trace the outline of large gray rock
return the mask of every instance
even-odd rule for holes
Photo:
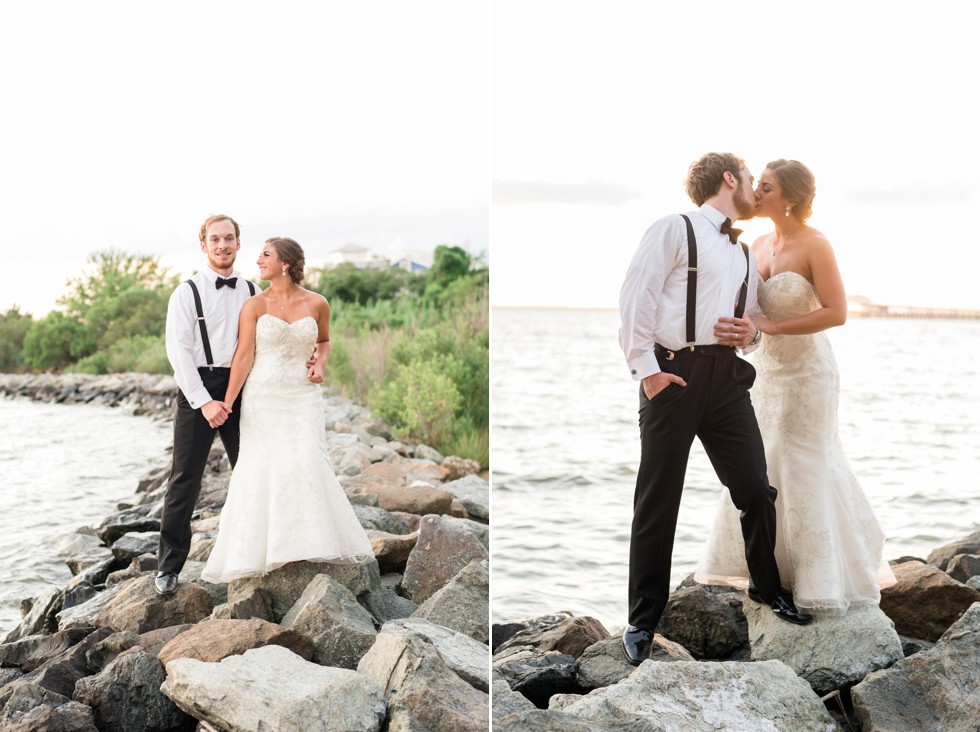
[[[402,619],[389,622],[382,628],[382,632],[421,638],[434,646],[448,667],[463,679],[485,693],[489,691],[489,668],[490,656],[488,647],[466,635],[422,619]]]
[[[875,605],[852,606],[844,617],[816,617],[809,625],[799,626],[788,624],[761,603],[745,600],[745,613],[748,623],[752,660],[779,660],[788,665],[821,696],[839,688],[848,687],[874,671],[887,667],[904,656],[901,642],[891,620]]]
[[[11,696],[20,687],[27,685],[35,685],[66,697],[70,698],[78,680],[93,673],[87,662],[87,654],[93,646],[111,634],[108,629],[96,629],[82,640],[61,653],[48,660],[42,665],[0,689],[0,706],[6,704]]]
[[[570,714],[554,710],[535,709],[531,710],[520,710],[495,718],[493,724],[493,732],[664,732],[664,728],[658,725],[649,724],[641,720],[632,722],[628,725],[607,726],[591,720],[584,720]]]
[[[252,577],[233,580],[228,584],[228,602],[233,603],[245,598],[256,588],[260,588],[268,592],[272,598],[273,619],[278,623],[293,606],[316,576],[320,574],[326,574],[342,584],[356,597],[381,588],[380,575],[377,562],[373,560],[365,563],[349,564],[313,562],[293,562],[259,577]]]
[[[873,673],[851,690],[854,706],[863,732],[905,732],[909,730],[921,730],[929,732],[976,732],[980,723],[980,603],[976,603],[967,610],[963,617],[950,627],[934,646],[898,662],[888,669]]]
[[[93,624],[99,627],[107,627],[117,631],[129,630],[139,633],[180,624],[195,623],[208,617],[213,606],[209,593],[199,586],[184,582],[178,584],[177,590],[173,595],[164,597],[156,592],[153,575],[146,575],[121,585],[119,593],[101,610],[93,617]]]
[[[496,648],[495,653],[499,653],[508,649],[529,646],[540,651],[557,651],[568,654],[577,659],[588,647],[609,637],[609,633],[599,621],[587,616],[575,616],[566,610],[556,614],[541,616],[520,621],[524,626]]]
[[[261,619],[208,619],[177,635],[163,646],[157,654],[161,663],[166,664],[177,658],[189,658],[209,662],[216,662],[228,656],[242,653],[253,648],[269,645],[277,645],[285,647],[307,661],[313,656],[313,645],[310,638],[298,632]]]
[[[612,685],[628,677],[636,668],[626,659],[622,646],[622,640],[620,635],[597,642],[585,649],[577,660],[575,686],[580,690],[586,692]],[[682,646],[655,633],[649,659],[656,661],[674,662],[695,660],[691,654]]]
[[[177,659],[166,665],[167,678],[160,690],[187,713],[216,727],[227,730],[274,730],[281,732],[378,732],[385,720],[386,710],[383,693],[377,684],[350,670],[325,667],[306,661],[281,646],[267,646],[226,658],[218,663],[208,663],[190,659]]]
[[[492,661],[492,670],[504,678],[514,691],[521,693],[539,708],[545,708],[552,696],[573,691],[576,670],[574,656],[556,651],[540,651],[527,646],[508,648],[494,655]]]
[[[130,732],[137,729],[146,732],[167,732],[181,729],[192,730],[196,723],[159,690],[166,677],[164,667],[157,658],[138,649],[133,649],[123,653],[97,675],[80,679],[75,686],[74,699],[92,708],[97,726],[104,732]]]
[[[664,613],[657,627],[658,632],[668,639],[681,644],[698,660],[705,659],[719,660],[730,658],[746,646],[748,639],[747,626],[742,607],[745,592],[721,592],[699,584],[689,584],[670,594]]]
[[[472,561],[488,559],[489,553],[479,539],[458,521],[434,515],[427,515],[422,518],[419,529],[420,533],[418,541],[407,561],[402,586],[407,597],[417,603],[422,603],[430,596],[446,585],[462,569]]]
[[[53,632],[58,629],[53,621],[63,604],[63,592],[56,587],[51,587],[34,599],[30,610],[23,618],[20,624],[8,633],[2,642],[7,643],[36,634]]]
[[[320,665],[356,669],[358,662],[375,641],[377,634],[371,614],[360,605],[352,593],[343,585],[328,575],[322,574],[316,576],[309,584],[304,592],[282,619],[282,626],[299,632],[310,638],[313,643],[312,660]]]
[[[410,529],[406,523],[385,509],[375,506],[352,504],[353,510],[364,530],[372,529],[398,535],[410,533]]]
[[[448,665],[440,651],[427,639],[414,632],[402,632],[400,628],[382,629],[375,643],[358,665],[358,672],[373,681],[384,689],[389,708],[388,732],[431,729],[447,732],[485,732],[489,724],[489,695],[479,690],[463,679]]]
[[[15,689],[0,714],[0,728],[6,732],[77,732],[98,732],[91,709],[66,697],[33,684],[23,684]]]
[[[666,662],[645,661],[625,680],[612,686],[596,690],[572,703],[563,697],[561,711],[614,728],[621,728],[639,719],[659,725],[653,729],[711,732],[721,729],[749,732],[832,732],[839,728],[812,689],[787,666],[779,661],[745,662]]]
[[[521,694],[512,690],[506,680],[497,677],[492,683],[492,716],[494,720],[512,714],[537,709],[533,703]]]
[[[123,588],[123,585],[117,585],[99,592],[94,596],[80,604],[61,610],[57,615],[58,626],[61,630],[94,626],[96,617],[111,604]]]
[[[113,556],[111,550],[96,536],[83,533],[74,533],[66,536],[60,541],[56,548],[57,555],[65,560],[72,574],[76,575],[83,570],[103,562]]]
[[[141,555],[158,551],[160,535],[158,531],[141,531],[139,532],[128,532],[114,541],[111,550],[113,555],[120,560],[129,561]]]
[[[111,545],[119,538],[130,532],[152,532],[160,530],[160,518],[152,518],[147,516],[146,507],[140,506],[124,510],[105,519],[100,526],[97,532],[100,539]]]
[[[412,614],[412,618],[421,618],[466,634],[485,644],[489,642],[489,561],[485,559],[471,562],[462,569],[449,583],[433,594]]]
[[[62,653],[86,637],[94,628],[88,627],[62,631],[49,635],[34,635],[9,643],[0,645],[0,667],[16,667],[25,672],[33,671],[52,658]]]
[[[484,522],[489,521],[490,492],[489,483],[478,476],[472,474],[444,484],[443,488],[451,493],[464,506],[471,517]]]
[[[973,577],[980,575],[980,555],[976,554],[960,554],[953,557],[949,562],[947,566],[946,571],[952,578],[965,584]]]
[[[958,582],[941,570],[930,564],[908,561],[892,567],[897,580],[896,584],[882,589],[880,604],[881,610],[894,621],[897,632],[901,635],[934,642],[974,603],[980,600],[980,593]]]
[[[942,570],[946,570],[949,562],[952,558],[960,554],[980,554],[980,529],[957,541],[942,546],[932,551],[927,558],[927,563],[935,566]]]
[[[215,606],[211,617],[217,619],[246,619],[257,618],[272,621],[274,617],[272,606],[273,601],[271,593],[261,588],[253,588],[250,592],[234,602],[227,602]]]

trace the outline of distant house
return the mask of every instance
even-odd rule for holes
[[[393,264],[394,267],[400,268],[413,273],[419,274],[427,272],[430,267],[429,266],[408,257],[403,257]]]
[[[359,268],[388,266],[387,260],[371,252],[368,248],[353,243],[349,243],[327,254],[324,266],[331,267],[350,262]]]
[[[425,273],[432,267],[432,252],[407,252],[399,259],[394,262],[392,266],[414,273]]]

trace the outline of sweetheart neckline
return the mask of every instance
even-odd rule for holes
[[[283,319],[275,316],[269,313],[264,313],[258,317],[260,321],[262,317],[269,317],[287,326],[290,326],[300,322],[301,321],[307,319],[312,319],[316,323],[316,319],[309,315],[301,317],[295,321],[290,322]]]
[[[772,275],[767,279],[763,281],[765,285],[769,283],[774,279],[783,275],[788,274],[792,274],[796,275],[801,278],[805,281],[812,286],[812,283],[803,275],[797,272],[790,270],[785,270],[785,271]]]

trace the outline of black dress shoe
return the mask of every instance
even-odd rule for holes
[[[176,574],[167,572],[159,572],[155,579],[155,587],[157,592],[164,596],[168,596],[174,594],[177,588],[178,578]]]
[[[653,631],[639,628],[629,625],[624,632],[622,639],[622,647],[627,660],[633,665],[638,665],[648,658],[651,648],[653,640]]]
[[[799,611],[793,602],[791,594],[782,589],[773,601],[766,600],[754,587],[750,586],[748,590],[748,595],[750,599],[767,605],[782,619],[795,624],[802,625],[810,623],[813,619],[812,615]]]

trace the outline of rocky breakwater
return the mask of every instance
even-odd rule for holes
[[[372,419],[368,411],[335,395],[325,398],[329,455],[358,517],[370,537],[376,559],[360,565],[296,562],[261,577],[215,585],[199,578],[214,541],[231,471],[219,445],[213,450],[195,514],[192,549],[175,596],[157,596],[153,586],[160,515],[168,468],[161,465],[140,479],[134,496],[95,528],[84,527],[64,539],[61,550],[74,576],[67,585],[24,603],[22,622],[0,642],[0,730],[340,730],[486,730],[489,725],[489,487],[475,463],[395,440],[387,426]]]
[[[899,583],[882,591],[881,606],[853,606],[844,617],[818,617],[808,626],[795,626],[779,620],[771,611],[731,588],[698,585],[688,578],[672,593],[657,632],[650,659],[633,668],[621,651],[621,628],[610,633],[596,619],[567,612],[492,625],[493,729],[541,732],[641,732],[729,730],[895,732],[918,730],[974,732],[980,729],[980,539],[979,531],[932,552],[927,559],[905,558],[891,563]]]
[[[97,404],[128,409],[135,414],[159,417],[171,417],[176,386],[172,376],[132,373],[123,373],[98,376],[82,374],[0,374],[0,396],[19,397],[49,403],[78,404]]]

